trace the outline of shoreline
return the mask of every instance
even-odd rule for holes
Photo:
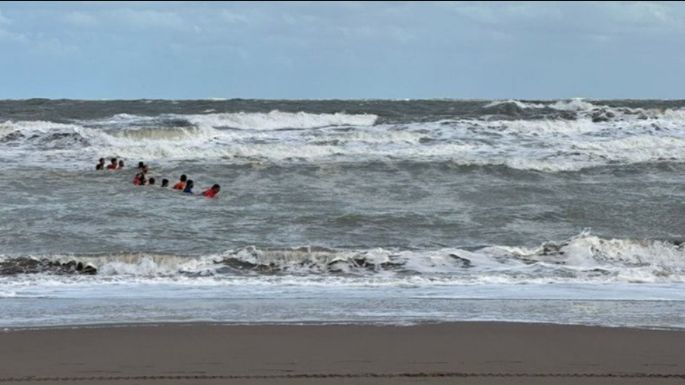
[[[685,378],[685,332],[677,331],[494,322],[459,322],[406,326],[362,325],[223,325],[198,323],[142,325],[96,326],[88,328],[36,329],[11,330],[0,333],[0,383],[39,383],[65,381],[105,384],[128,384],[151,382],[164,384],[217,383],[242,384],[272,383],[297,384],[375,384],[420,383],[509,384],[610,384],[617,383],[662,384],[681,383]]]
[[[83,329],[112,329],[149,327],[153,328],[164,327],[356,327],[390,327],[403,328],[446,325],[468,325],[472,324],[487,325],[521,325],[555,327],[569,327],[607,329],[623,329],[641,331],[685,332],[685,328],[649,326],[637,326],[586,324],[569,324],[546,322],[491,320],[443,321],[433,320],[399,323],[376,321],[345,321],[335,322],[325,321],[263,322],[229,322],[207,321],[161,321],[141,322],[95,323],[35,326],[0,326],[0,334],[24,331],[78,330]]]

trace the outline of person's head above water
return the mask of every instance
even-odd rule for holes
[[[138,167],[136,168],[141,169],[145,166],[143,162],[141,160],[138,164]]]
[[[108,170],[116,170],[117,168],[117,158],[111,158],[111,163],[107,167]]]
[[[186,186],[187,177],[184,173],[180,178],[180,181],[173,186],[173,189],[182,190],[184,190]]]
[[[192,189],[194,184],[192,180],[187,180],[186,183],[185,190],[184,188],[183,192],[188,193],[192,193]]]
[[[148,184],[150,185],[154,185],[155,183],[155,179],[156,178],[152,177],[148,179]]]
[[[163,178],[161,183],[161,187],[168,187],[169,180],[165,178]]]
[[[145,185],[146,181],[145,175],[141,172],[140,172],[135,175],[133,182],[134,185]]]
[[[216,191],[217,192],[221,191],[220,190],[220,186],[219,184],[215,184],[212,186],[212,190]]]
[[[100,164],[104,164],[105,162],[105,158],[100,158],[99,161]]]
[[[119,160],[118,167],[119,168],[123,168],[124,166],[124,162],[123,160]]]

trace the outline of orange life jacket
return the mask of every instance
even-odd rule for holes
[[[211,188],[202,193],[202,195],[209,198],[213,198],[216,196],[217,192]]]

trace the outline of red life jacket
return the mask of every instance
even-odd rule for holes
[[[184,182],[178,182],[178,183],[174,185],[173,189],[182,190],[186,189],[185,188],[186,183]]]
[[[107,167],[108,170],[114,170],[118,167],[116,165],[110,164]]]
[[[216,196],[217,192],[211,188],[202,193],[202,195],[209,198],[213,198]]]

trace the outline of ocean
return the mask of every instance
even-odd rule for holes
[[[162,100],[94,101],[33,99],[0,101],[0,176],[4,185],[0,198],[0,327],[42,327],[164,322],[267,323],[351,323],[406,324],[455,321],[506,321],[677,329],[685,329],[685,101],[637,100],[468,101],[458,100]],[[131,181],[141,160],[150,166],[150,176],[175,183],[183,173],[196,182],[196,194],[217,182],[222,187],[218,199],[209,199],[155,186],[134,186]],[[124,159],[124,170],[95,171],[100,157]]]

